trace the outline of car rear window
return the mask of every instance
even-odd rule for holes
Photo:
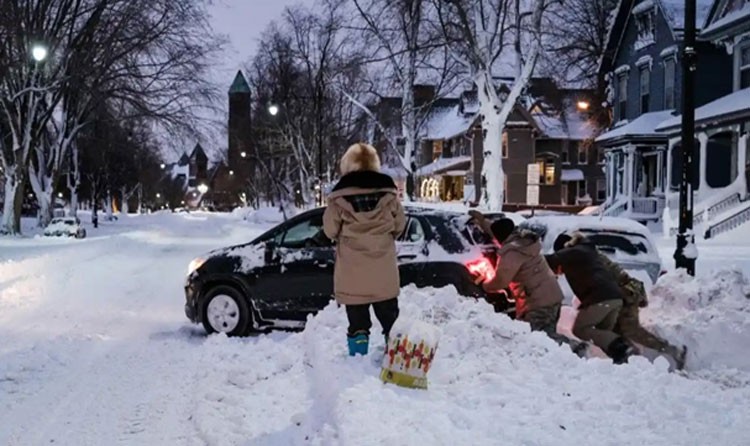
[[[611,253],[620,252],[633,256],[650,253],[650,244],[646,238],[637,234],[615,232],[597,231],[581,231],[589,238],[590,238],[600,251]]]

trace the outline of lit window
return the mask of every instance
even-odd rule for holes
[[[551,157],[548,157],[543,159],[537,159],[537,165],[539,166],[540,174],[540,185],[555,185],[555,175],[556,171],[555,166],[555,159]]]

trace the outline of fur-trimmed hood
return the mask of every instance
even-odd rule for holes
[[[363,171],[380,172],[381,165],[379,156],[377,150],[371,145],[363,143],[358,143],[349,147],[343,156],[340,162],[340,171],[343,176],[354,172]]]

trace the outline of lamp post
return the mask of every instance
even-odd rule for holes
[[[683,70],[681,147],[682,162],[680,179],[679,200],[679,230],[676,249],[674,254],[675,264],[678,269],[685,268],[690,276],[695,276],[695,267],[697,252],[694,241],[693,226],[693,158],[695,147],[695,107],[694,96],[696,61],[697,57],[695,45],[696,41],[696,0],[686,0],[685,17],[685,27],[682,54],[682,66]]]
[[[33,58],[36,62],[41,62],[45,60],[48,54],[48,51],[46,47],[42,45],[38,44],[32,47],[31,54]]]

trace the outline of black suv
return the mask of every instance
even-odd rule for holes
[[[188,318],[195,323],[202,323],[208,332],[223,332],[229,335],[241,335],[271,329],[303,329],[307,316],[324,308],[332,300],[335,247],[327,238],[321,236],[323,207],[301,214],[275,227],[249,243],[218,250],[191,262],[185,287],[186,299],[185,311]],[[397,240],[397,252],[402,286],[433,287],[455,286],[461,295],[485,299],[495,306],[496,311],[513,315],[513,306],[504,293],[488,295],[474,282],[478,276],[493,273],[496,257],[495,247],[467,215],[406,206],[407,223],[405,231]]]

